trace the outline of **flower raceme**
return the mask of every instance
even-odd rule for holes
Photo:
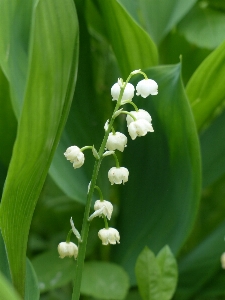
[[[129,172],[127,168],[123,167],[118,167],[120,168],[114,167],[113,167],[109,170],[108,175],[109,180],[112,186],[114,184],[119,184],[123,183],[123,184],[128,181]]]
[[[113,244],[120,243],[120,237],[119,233],[116,229],[112,228],[105,228],[100,230],[99,229],[98,235],[101,240],[103,245]]]
[[[74,259],[76,259],[78,254],[78,249],[77,245],[71,242],[61,242],[58,246],[58,251],[60,258],[63,258],[67,256],[70,257],[74,256]]]
[[[67,148],[66,153],[65,151],[64,155],[68,161],[69,160],[73,165],[74,169],[79,168],[84,164],[84,162],[85,158],[83,153],[79,147],[75,146],[70,146],[72,147]]]
[[[109,135],[108,140],[107,138],[106,148],[111,151],[115,150],[119,150],[119,151],[123,152],[125,147],[126,147],[127,143],[127,137],[123,134],[119,132],[114,133],[110,132]]]

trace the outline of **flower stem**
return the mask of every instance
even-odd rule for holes
[[[79,242],[79,250],[77,260],[75,275],[74,285],[72,297],[72,300],[79,300],[80,296],[80,289],[82,277],[82,273],[84,262],[88,235],[90,223],[88,220],[90,212],[92,198],[97,179],[98,174],[103,157],[102,157],[108,137],[112,127],[114,120],[115,119],[111,117],[108,127],[106,131],[101,145],[98,154],[100,159],[96,161],[94,167],[89,191],[87,196],[87,200],[85,209],[81,234],[82,242]],[[121,104],[121,100],[127,83],[130,79],[131,75],[130,75],[122,88],[121,88],[119,97],[112,116],[117,111]]]

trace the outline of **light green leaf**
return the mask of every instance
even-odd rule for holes
[[[71,258],[60,259],[58,253],[56,249],[46,252],[35,257],[32,262],[33,266],[38,278],[39,286],[41,293],[61,287],[72,281],[74,277],[75,271],[75,260]]]
[[[190,9],[194,4],[197,0],[188,0],[190,1],[182,0],[172,0],[168,1],[160,0],[138,0],[140,1],[132,0],[119,0],[125,6],[127,10],[140,25],[148,32],[155,42],[158,45],[166,35],[182,18]]]
[[[159,286],[160,284],[160,288],[161,295],[159,299],[164,300],[170,300],[172,297],[175,291],[177,283],[178,275],[177,265],[176,260],[168,246],[165,246],[158,254],[156,258],[156,259],[161,271],[160,281]]]
[[[225,15],[222,11],[214,10],[207,6],[207,2],[198,2],[192,9],[178,25],[178,31],[185,36],[186,39],[191,43],[203,48],[213,49],[220,45],[224,41],[225,23]]]
[[[32,215],[53,155],[68,114],[74,88],[77,63],[77,41],[78,29],[75,8],[72,0],[61,1],[57,0],[41,0],[36,2],[32,17],[32,25],[30,30],[28,71],[24,99],[20,98],[15,108],[20,108],[21,112],[16,141],[14,147],[13,155],[9,169],[2,199],[1,216],[1,227],[7,250],[13,282],[22,295],[24,294],[25,280],[26,251],[27,241]],[[11,73],[19,66],[10,64]],[[11,31],[15,30],[16,22],[11,24]],[[23,26],[29,25],[25,17]],[[10,86],[14,85],[10,78]],[[19,21],[23,23],[23,18]],[[8,26],[7,22],[3,25]]]
[[[180,76],[180,65],[154,67],[146,71],[149,78],[155,79],[159,86],[159,92],[157,96],[152,96],[148,99],[137,98],[133,100],[139,107],[148,111],[152,117],[154,133],[148,133],[146,137],[137,138],[134,142],[129,140],[124,159],[123,165],[127,167],[130,173],[129,181],[122,187],[120,211],[118,222],[118,228],[121,235],[121,245],[114,250],[114,258],[128,271],[134,284],[134,276],[133,269],[137,256],[145,245],[149,246],[153,251],[157,252],[167,243],[175,254],[179,251],[190,231],[196,216],[200,197],[201,182],[200,169],[200,154],[198,138],[191,110],[185,94]]]
[[[225,86],[222,79],[225,75],[225,41],[205,59],[192,76],[187,85],[186,90],[188,97],[190,101],[198,130],[201,130],[203,126],[211,121],[218,109],[223,103],[225,98]]]
[[[158,60],[157,48],[149,36],[132,18],[126,11],[122,5],[118,1],[112,0],[104,1],[96,0],[99,6],[103,17],[109,39],[117,59],[120,68],[123,76],[127,77],[131,71],[136,69],[145,68],[156,65]]]
[[[106,299],[110,300],[111,299],[119,300],[120,299],[124,299],[127,293],[129,286],[129,279],[125,271],[119,266],[115,264],[106,262],[101,262],[93,261],[85,263],[83,271],[81,289],[81,293],[87,295],[91,296],[95,298]]]
[[[26,267],[26,274],[25,293],[25,300],[39,300],[40,296],[38,281],[36,274],[30,261],[27,258]]]
[[[145,248],[140,254],[137,259],[137,261],[135,267],[135,272],[137,280],[139,291],[141,295],[144,300],[160,300],[158,299],[165,300],[162,298],[160,298],[161,294],[160,287],[161,271],[154,254],[148,247],[145,247]]]
[[[0,298],[3,300],[19,300],[23,299],[21,298],[20,297],[14,289],[12,285],[6,280],[4,276],[0,273]]]

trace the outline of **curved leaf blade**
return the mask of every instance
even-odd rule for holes
[[[111,0],[105,1],[100,1],[98,0],[98,4],[101,10],[108,35],[113,49],[118,61],[123,76],[128,76],[131,70],[150,67],[156,65],[158,61],[158,56],[157,49],[154,43],[146,32],[135,22],[118,1]]]
[[[145,245],[157,252],[167,243],[170,247],[173,253],[177,253],[187,237],[193,224],[198,207],[201,183],[199,142],[192,114],[185,94],[180,76],[180,65],[166,66],[153,68],[146,71],[149,78],[153,78],[159,84],[159,94],[148,100],[136,99],[138,106],[150,112],[153,122],[154,132],[141,139],[137,138],[126,150],[124,164],[128,168],[130,175],[128,183],[123,187],[121,195],[121,210],[119,218],[119,229],[121,236],[121,245],[115,249],[115,258],[129,273],[134,283],[133,268],[136,258]]]
[[[192,76],[187,85],[186,90],[189,99],[191,104],[195,120],[198,130],[201,130],[206,123],[211,121],[219,106],[223,104],[225,96],[225,86],[223,80],[220,79],[225,77],[225,42],[224,42],[205,59]]]
[[[77,65],[77,50],[76,45],[78,33],[76,14],[73,2],[69,0],[63,2],[52,0],[43,1],[36,2],[33,18],[29,54],[29,71],[27,75],[26,91],[19,123],[16,141],[2,199],[1,216],[1,222],[2,232],[7,249],[12,277],[14,284],[23,296],[25,283],[25,266],[27,239],[32,215],[52,158],[55,149],[67,117],[74,89]]]

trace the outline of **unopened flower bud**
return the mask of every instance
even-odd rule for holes
[[[114,150],[118,150],[122,152],[123,152],[125,147],[126,147],[127,141],[127,137],[123,134],[119,132],[116,132],[115,134],[111,132],[108,137],[107,141],[106,146],[107,149],[112,151]]]
[[[122,100],[131,100],[134,96],[134,92],[135,90],[133,85],[129,83],[127,83],[122,97]],[[116,83],[112,86],[111,90],[111,94],[113,98],[112,100],[118,100],[120,93],[121,88],[119,84],[117,83]]]
[[[130,112],[137,120],[142,119],[146,120],[147,121],[151,124],[152,119],[149,113],[146,111],[142,109],[137,110],[139,111],[132,111]],[[127,124],[128,127],[131,122],[134,122],[134,119],[129,115],[128,114],[126,118]]]
[[[104,245],[120,243],[120,237],[119,233],[116,229],[112,228],[107,228],[109,229],[104,228],[104,229],[99,230],[98,235],[101,240],[102,240],[102,244]]]
[[[100,217],[104,215],[105,216],[109,219],[110,221],[113,210],[113,206],[110,201],[105,200],[101,201],[102,200],[96,200],[95,204],[94,205],[94,209],[95,211],[99,210],[103,208],[102,213],[99,215]]]
[[[76,170],[76,168],[80,168],[83,164],[85,159],[83,152],[81,151],[79,147],[75,146],[70,146],[72,147],[67,148],[66,153],[65,151],[64,155],[68,161],[69,160],[72,164],[73,162],[73,166]]]
[[[68,242],[62,242],[58,245],[58,249],[59,257],[62,258],[66,257],[66,256],[70,257],[74,256],[74,259],[76,259],[78,254],[78,249],[77,245],[71,242],[67,243]]]
[[[115,184],[119,184],[123,183],[123,184],[128,181],[129,172],[127,168],[123,167],[115,168],[117,167],[113,167],[109,170],[108,175],[108,177],[111,184],[111,185]]]
[[[130,123],[128,127],[128,131],[133,141],[138,136],[144,136],[148,133],[146,132],[154,132],[154,130],[151,124],[147,121],[143,119],[139,119],[139,120],[134,121]]]
[[[225,268],[225,251],[221,256],[221,265],[224,270]]]
[[[140,95],[144,98],[145,98],[150,95],[157,95],[158,93],[158,85],[154,80],[150,79],[144,79],[139,82],[138,83],[136,87],[137,92],[136,95]]]

